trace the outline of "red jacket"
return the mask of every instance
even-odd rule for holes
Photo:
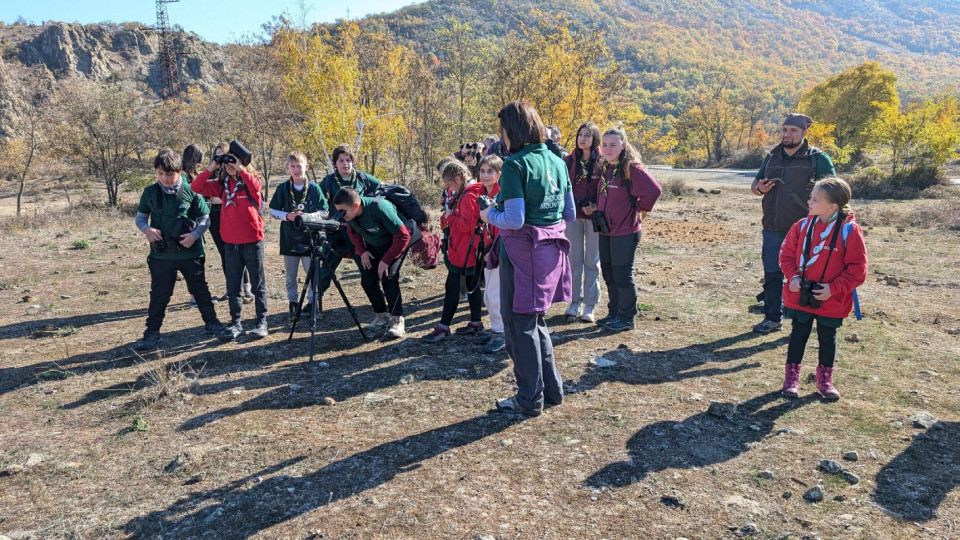
[[[500,186],[498,182],[491,192],[487,192],[486,188],[482,189],[482,194],[487,196],[495,200],[497,195],[500,191]],[[490,242],[488,242],[488,246],[492,241],[496,236],[500,233],[498,228],[488,224],[489,233],[490,237]]]
[[[628,168],[629,180],[629,194],[627,188],[628,182],[615,173],[612,179],[603,175],[609,175],[608,167],[596,167],[594,172],[597,176],[597,206],[604,216],[610,232],[604,236],[622,236],[638,233],[641,229],[641,211],[650,212],[661,194],[662,188],[638,162],[631,162]]]
[[[844,223],[853,223],[844,247],[842,235],[838,235],[833,252],[829,252],[832,233],[821,240],[821,235],[830,224],[825,224],[811,215],[793,225],[786,236],[779,253],[780,266],[787,280],[783,290],[783,302],[785,307],[833,318],[845,318],[849,315],[853,306],[853,290],[864,283],[867,273],[868,260],[864,242],[863,232],[850,213]],[[811,262],[805,272],[806,280],[829,284],[832,295],[816,309],[798,306],[799,294],[789,290],[789,282],[795,276],[801,275],[800,266],[808,228],[813,223],[813,242],[809,250]],[[823,250],[818,252],[818,246]]]
[[[450,229],[447,256],[450,263],[457,267],[463,267],[465,258],[468,268],[474,266],[476,258],[467,254],[473,250],[476,250],[484,242],[489,242],[489,238],[483,238],[479,235],[474,234],[478,223],[480,210],[476,199],[485,191],[482,183],[476,182],[465,187],[457,198],[451,214],[441,216],[441,225]],[[469,248],[473,237],[473,248]]]
[[[216,179],[210,179],[212,173],[208,170],[203,170],[190,185],[191,190],[199,194],[209,197],[218,197],[224,201],[221,212],[220,234],[225,242],[233,244],[242,244],[258,242],[264,238],[264,224],[259,210],[262,206],[261,184],[253,175],[241,169],[238,173],[248,190],[241,187],[236,190],[233,199],[236,203],[228,205],[226,193],[231,192],[236,188],[236,182],[228,176],[225,189]]]

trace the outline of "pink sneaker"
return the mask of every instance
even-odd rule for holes
[[[818,365],[816,372],[817,382],[817,391],[823,399],[830,401],[835,401],[840,399],[840,394],[833,385],[832,380],[832,375],[835,368],[828,368],[821,365]]]
[[[801,368],[801,364],[785,363],[785,374],[782,392],[782,395],[789,398],[799,398],[799,381]]]

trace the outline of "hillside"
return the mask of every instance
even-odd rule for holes
[[[487,2],[467,2],[460,0],[435,0],[366,19],[366,24],[382,26],[422,48],[431,46],[434,29],[443,26],[449,16],[466,22],[476,29],[478,38],[500,36],[523,25],[535,24],[539,13],[565,15],[573,27],[604,29],[615,56],[645,95],[650,94],[655,114],[663,111],[663,105],[682,106],[683,91],[699,83],[709,70],[726,69],[736,73],[743,82],[779,89],[785,103],[793,102],[802,90],[838,71],[866,60],[876,60],[901,77],[901,89],[908,95],[928,95],[960,81],[960,4],[943,0],[896,1],[892,0],[815,0],[811,1],[713,0],[602,0],[598,2],[546,0],[494,0]]]

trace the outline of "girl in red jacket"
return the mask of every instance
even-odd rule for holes
[[[817,390],[822,398],[833,401],[841,398],[832,381],[837,346],[836,331],[852,310],[854,289],[865,282],[867,271],[867,257],[862,229],[856,223],[848,204],[851,198],[851,189],[846,182],[838,178],[826,178],[816,183],[808,202],[810,215],[792,226],[780,250],[780,266],[788,280],[783,292],[784,316],[793,320],[786,361],[783,396],[798,398],[801,363],[806,343],[816,318],[819,345],[817,374]]]
[[[480,223],[477,201],[478,196],[483,193],[484,187],[481,183],[470,183],[471,176],[467,166],[457,160],[446,165],[441,174],[445,189],[449,192],[456,192],[455,197],[441,217],[441,224],[449,229],[450,233],[447,251],[444,255],[444,261],[448,271],[441,319],[432,332],[422,338],[425,342],[434,343],[450,338],[450,326],[459,302],[462,277],[466,276],[468,284],[475,281],[477,272],[481,271],[476,265],[476,252],[487,239],[482,235],[475,234]],[[468,325],[457,330],[458,333],[474,335],[483,332],[481,316],[482,288],[478,285],[468,288],[468,300],[470,312],[470,321]]]

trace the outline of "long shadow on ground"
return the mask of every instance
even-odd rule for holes
[[[607,359],[617,361],[618,365],[608,368],[594,368],[584,375],[573,387],[574,392],[595,388],[605,381],[617,381],[637,385],[656,384],[692,378],[717,376],[759,367],[761,363],[755,362],[727,367],[719,367],[690,370],[699,366],[712,363],[730,362],[749,358],[757,353],[778,348],[787,343],[788,337],[737,347],[731,346],[760,336],[752,331],[707,343],[695,344],[670,350],[636,353],[623,349],[615,349],[599,355]]]
[[[663,421],[645,426],[628,440],[626,447],[631,460],[610,464],[595,473],[585,481],[585,485],[596,488],[605,486],[614,487],[623,487],[639,481],[649,473],[672,468],[695,468],[728,461],[749,450],[751,444],[761,440],[771,432],[777,419],[787,412],[816,400],[813,396],[785,402],[761,411],[764,406],[780,398],[780,391],[774,391],[757,397],[738,405],[736,413],[728,417],[714,416],[707,412],[699,413],[681,421]]]
[[[250,486],[255,475],[206,493],[194,493],[177,501],[169,507],[132,520],[122,527],[126,533],[139,537],[155,537],[159,535],[182,538],[206,535],[216,538],[248,537],[266,529],[335,502],[377,487],[391,480],[399,474],[412,471],[422,466],[424,462],[450,450],[470,444],[500,432],[520,421],[519,417],[495,413],[477,417],[380,445],[327,465],[311,474],[299,477],[279,475]]]
[[[900,519],[908,521],[927,521],[937,517],[937,510],[945,497],[960,484],[960,422],[938,422],[925,433],[921,433],[907,449],[882,468],[876,477],[876,491],[871,495],[877,504]]]

